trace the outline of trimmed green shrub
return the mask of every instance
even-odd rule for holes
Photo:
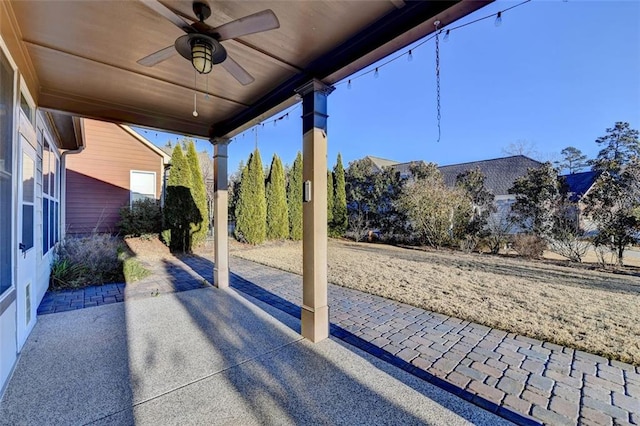
[[[161,231],[162,225],[162,212],[158,201],[153,199],[134,200],[131,207],[125,206],[120,209],[120,220],[118,224],[121,236],[139,236],[149,234],[157,234]]]
[[[266,187],[267,228],[267,239],[274,240],[286,239],[289,235],[289,224],[288,209],[286,197],[286,189],[284,171],[282,164],[278,156],[274,154]]]
[[[303,232],[302,204],[303,196],[303,179],[302,170],[303,164],[302,155],[299,151],[298,153],[292,167],[289,172],[287,190],[287,199],[289,214],[289,237],[293,240],[301,240]]]
[[[197,246],[203,243],[206,239],[208,231],[208,211],[206,190],[199,161],[194,142],[190,140],[187,150],[186,161],[189,166],[191,174],[191,193],[197,212],[193,217],[195,221],[191,222],[190,226],[191,236],[191,242],[193,246]]]
[[[167,184],[165,202],[163,212],[164,230],[162,234],[164,240],[173,252],[190,252],[192,247],[191,236],[191,223],[200,222],[202,218],[193,199],[191,191],[191,184],[192,174],[189,166],[182,152],[181,145],[177,144],[173,151]]]
[[[345,179],[345,173],[342,162],[341,154],[339,152],[336,164],[334,168],[334,188],[335,188],[333,204],[333,218],[332,225],[329,230],[330,236],[339,237],[344,235],[347,229],[348,224]]]
[[[248,161],[247,166],[243,171],[241,180],[242,180],[238,201],[236,208],[236,226],[234,232],[237,240],[253,244],[259,244],[264,242],[266,237],[266,206],[264,178],[264,172],[258,148],[251,155]]]

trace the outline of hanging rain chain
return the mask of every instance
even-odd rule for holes
[[[437,105],[437,115],[438,137],[437,142],[440,142],[441,134],[441,106],[440,83],[440,63],[439,40],[439,35],[440,31],[439,29],[440,21],[436,20],[434,23],[436,30],[435,38],[436,54],[436,89],[437,97],[436,95]]]

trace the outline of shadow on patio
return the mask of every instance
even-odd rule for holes
[[[27,344],[0,407],[0,424],[47,423],[83,424],[185,423],[244,424],[300,423],[343,424],[461,424],[467,422],[497,424],[504,421],[477,407],[355,348],[332,339],[313,345],[298,336],[299,320],[281,310],[232,289],[224,291],[209,287],[41,317]]]

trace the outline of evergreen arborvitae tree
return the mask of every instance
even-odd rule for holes
[[[331,236],[342,236],[346,231],[348,225],[347,208],[345,182],[345,173],[342,162],[341,154],[338,154],[336,166],[334,168],[334,183],[335,193],[334,191],[333,222],[330,230]]]
[[[252,244],[259,244],[264,242],[266,237],[266,206],[264,178],[264,173],[261,158],[257,148],[249,158],[247,165],[242,174],[242,183],[239,196],[238,203],[236,207],[236,223],[235,234],[237,239]]]
[[[194,221],[191,224],[191,242],[193,246],[201,245],[206,239],[208,231],[208,211],[206,191],[198,156],[194,142],[190,141],[188,145],[186,159],[190,169],[191,175],[191,193],[198,213],[193,216]]]
[[[286,239],[289,235],[289,216],[286,195],[286,190],[284,170],[281,161],[278,156],[274,154],[270,169],[270,171],[266,186],[267,230],[267,239],[274,240]]]
[[[243,160],[241,160],[238,167],[237,171],[231,174],[228,181],[228,208],[229,220],[235,223],[237,215],[236,214],[236,206],[238,202],[239,195],[242,181],[241,180],[243,171],[246,167]]]
[[[333,220],[334,199],[334,195],[333,174],[329,169],[327,172],[327,223],[330,228]]]
[[[163,237],[165,241],[173,252],[187,252],[191,250],[190,231],[190,224],[197,210],[191,192],[191,181],[192,177],[190,168],[179,144],[173,150],[166,192],[165,205],[163,211],[164,228]]]
[[[302,154],[299,151],[289,173],[287,189],[287,200],[289,212],[289,235],[292,240],[301,240],[303,232],[302,206],[303,194]]]

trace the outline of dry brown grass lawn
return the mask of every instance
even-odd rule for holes
[[[330,282],[470,321],[640,365],[640,280],[638,276],[623,275],[507,257],[444,251],[419,251],[378,244],[357,243],[329,240],[328,276]],[[233,245],[232,255],[298,274],[302,273],[301,243],[285,242],[256,247]]]

